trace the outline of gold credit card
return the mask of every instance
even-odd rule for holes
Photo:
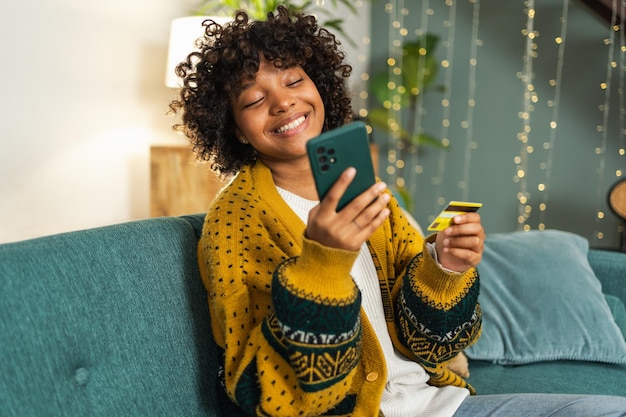
[[[427,230],[432,231],[442,231],[453,223],[453,218],[458,215],[478,211],[479,208],[482,207],[482,203],[455,201],[450,201],[446,207],[442,210],[434,221],[429,225]]]

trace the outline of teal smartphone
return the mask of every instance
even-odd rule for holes
[[[337,212],[376,182],[371,156],[366,126],[363,122],[354,122],[324,133],[308,141],[306,146],[319,198],[322,200],[332,186],[343,172],[349,167],[355,167],[356,175],[337,205]]]

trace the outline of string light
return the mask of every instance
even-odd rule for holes
[[[626,16],[626,0],[622,0],[620,14],[621,18],[620,45],[620,69],[619,74],[620,78],[619,99],[620,106],[619,129],[620,144],[618,150],[618,155],[624,160],[626,156],[626,130],[625,117],[626,119],[625,96],[626,92],[624,91],[626,87],[625,83],[626,65],[626,26],[625,22]],[[616,173],[617,178],[624,175],[619,169]],[[620,166],[626,166],[626,159],[624,164]]]
[[[551,185],[554,180],[554,163],[560,126],[564,62],[570,0],[562,0],[560,32],[550,35],[550,54],[558,53],[554,74],[547,81],[552,89],[545,98],[540,92],[546,81],[538,82],[534,71],[539,53],[539,26],[535,24],[537,13],[535,0],[524,0],[525,25],[521,31],[524,38],[523,64],[518,76],[523,86],[521,107],[518,114],[521,125],[516,138],[520,150],[514,160],[513,180],[518,188],[516,198],[518,206],[517,214],[518,230],[546,229],[546,218],[554,197]],[[388,135],[387,173],[390,182],[400,187],[408,185],[410,195],[415,195],[419,177],[423,172],[416,147],[401,139],[400,126],[411,125],[406,129],[419,134],[423,131],[422,122],[426,121],[422,102],[424,98],[421,93],[418,97],[418,109],[411,121],[407,112],[399,112],[402,83],[402,44],[408,33],[405,23],[420,21],[417,36],[426,34],[429,24],[434,27],[433,20],[428,20],[434,13],[428,0],[421,1],[421,12],[413,9],[410,20],[408,8],[414,4],[403,0],[388,0],[385,7],[389,17],[388,62],[390,98],[386,104],[393,132]],[[626,107],[624,78],[626,74],[624,28],[626,0],[613,0],[614,15],[611,24],[611,36],[602,42],[608,47],[607,77],[599,86],[604,94],[604,103],[599,106],[603,117],[597,128],[599,139],[593,148],[597,158],[597,207],[593,215],[598,226],[594,234],[595,239],[603,239],[606,233],[600,227],[610,216],[605,213],[605,176],[626,176]],[[444,88],[442,88],[440,138],[445,147],[438,150],[435,175],[429,178],[434,189],[434,212],[438,212],[445,202],[443,194],[447,160],[455,155],[445,148],[450,142],[451,129],[460,122],[451,120],[453,93],[459,86],[453,86],[452,68],[461,64],[458,59],[454,62],[455,49],[459,49],[456,36],[463,26],[457,25],[457,0],[445,0],[447,16],[444,21],[446,57],[439,62]],[[479,144],[474,137],[474,113],[476,102],[477,49],[482,44],[478,37],[480,6],[479,0],[467,0],[473,7],[472,33],[468,72],[466,117],[459,123],[465,134],[465,148],[463,172],[456,184],[462,199],[469,199],[470,174],[473,155]],[[618,168],[605,173],[608,166],[606,160],[615,148],[607,149],[607,137],[609,133],[609,110],[616,111],[616,103],[619,107]],[[533,113],[540,105],[548,108],[549,125],[534,129],[540,116]],[[538,161],[541,172],[530,172]],[[459,40],[465,48],[466,36],[461,36]],[[621,12],[615,12],[617,3],[621,1]],[[542,61],[546,53],[541,42]],[[617,15],[621,16],[621,22],[616,21]],[[613,103],[613,109],[609,109],[609,103]]]
[[[449,142],[448,134],[449,134],[451,108],[452,84],[452,68],[454,55],[456,19],[456,14],[457,4],[455,0],[447,0],[446,4],[449,8],[448,18],[444,25],[447,26],[447,39],[444,44],[447,48],[446,58],[441,65],[445,72],[444,77],[444,96],[441,102],[442,108],[442,117],[440,137],[444,146],[439,152],[437,170],[437,174],[431,181],[436,188],[435,201],[433,212],[437,213],[446,202],[442,194],[443,178],[445,171]]]
[[[514,182],[519,183],[520,189],[517,196],[519,204],[518,207],[518,229],[528,231],[531,227],[527,222],[530,216],[531,211],[528,203],[530,199],[530,194],[528,190],[527,178],[526,173],[528,169],[528,147],[531,130],[531,114],[534,109],[533,103],[537,100],[537,95],[534,88],[533,81],[534,76],[533,71],[533,61],[537,54],[537,45],[534,40],[538,37],[538,33],[534,31],[534,23],[535,13],[534,0],[528,0],[526,3],[526,9],[527,19],[525,28],[522,32],[526,39],[524,58],[523,56],[524,66],[523,72],[518,75],[522,81],[524,86],[523,103],[523,109],[519,114],[522,124],[522,130],[518,133],[517,138],[520,143],[520,154],[516,157],[514,161],[516,165],[516,173],[514,177]]]
[[[398,169],[398,166],[404,166],[402,161],[403,145],[401,139],[402,114],[397,106],[400,102],[401,98],[398,88],[402,88],[402,36],[400,32],[404,25],[403,24],[405,13],[403,0],[392,0],[385,4],[385,10],[389,16],[388,53],[387,66],[389,83],[387,88],[390,90],[389,101],[383,104],[388,110],[388,123],[390,128],[390,132],[387,136],[388,140],[387,168],[386,173],[395,183],[396,187],[403,187],[405,183],[403,176],[402,168]]]
[[[606,158],[609,124],[610,104],[612,81],[612,77],[614,70],[617,66],[614,57],[616,32],[620,32],[620,23],[622,27],[624,22],[623,13],[621,23],[617,19],[617,0],[613,0],[612,8],[611,25],[609,32],[609,38],[604,40],[603,43],[608,46],[608,53],[606,71],[606,81],[601,83],[600,87],[604,92],[604,103],[600,108],[602,111],[602,125],[598,126],[597,130],[600,134],[600,144],[596,149],[596,153],[599,157],[597,172],[598,176],[596,191],[596,229],[594,233],[594,242],[596,243],[604,238],[604,234],[602,227],[604,216],[602,209],[605,200],[604,195],[604,182],[606,166]],[[623,42],[624,38],[621,34],[620,49],[622,66],[620,69],[620,84],[623,88],[623,78],[624,74],[623,57],[625,46]],[[623,126],[624,110],[623,103],[620,103],[620,123],[621,135],[623,135]],[[622,0],[622,11],[624,7],[624,1]]]
[[[552,119],[550,123],[549,141],[544,143],[544,149],[547,154],[545,165],[545,182],[538,185],[538,190],[542,198],[539,207],[539,222],[537,227],[541,230],[545,229],[545,219],[549,196],[550,186],[552,175],[553,160],[558,124],[562,78],[562,73],[566,40],[569,4],[569,0],[564,0],[561,17],[561,29],[560,34],[554,41],[558,45],[557,66],[555,79],[550,81],[550,85],[554,87],[554,99],[547,104],[552,107]]]
[[[408,191],[412,196],[417,194],[418,181],[416,177],[423,173],[423,169],[419,164],[419,157],[416,144],[413,143],[413,137],[402,141],[403,116],[401,112],[402,93],[406,93],[406,88],[403,84],[402,69],[404,38],[408,35],[408,31],[404,25],[405,17],[409,15],[409,11],[402,0],[391,0],[384,7],[389,16],[388,71],[390,98],[384,105],[388,110],[388,123],[392,131],[388,136],[387,174],[400,190],[409,184],[412,188]],[[416,109],[403,117],[407,117],[407,131],[419,136],[423,133],[422,118],[424,112],[422,92],[418,92],[416,99]],[[419,36],[425,35],[428,30],[429,16],[434,14],[427,0],[422,2],[421,27],[414,32]],[[416,69],[418,76],[423,78],[417,80],[417,85],[423,85],[426,61],[418,60],[420,67]]]
[[[462,126],[466,131],[466,144],[465,151],[463,175],[457,186],[462,190],[463,200],[469,200],[469,186],[470,170],[473,150],[478,146],[473,136],[473,124],[475,104],[477,56],[477,48],[481,42],[478,37],[480,10],[480,0],[469,0],[473,5],[472,32],[471,30],[469,69],[468,90],[468,98],[466,120],[462,122]]]
[[[367,118],[368,114],[367,103],[369,96],[368,87],[367,87],[370,75],[366,70],[360,74],[360,80],[363,82],[362,87],[357,96],[359,98],[352,104],[358,104],[358,108],[357,113],[360,118]],[[367,54],[361,51],[357,57],[357,61],[360,63],[367,63],[368,59]],[[361,40],[361,44],[367,47],[371,44],[371,38],[365,35]],[[365,5],[363,0],[357,0],[354,2],[354,6],[357,10],[364,8]]]
[[[621,18],[620,25],[620,43],[619,52],[620,56],[619,65],[619,89],[618,89],[620,108],[619,109],[619,135],[618,160],[623,160],[624,164],[619,164],[619,166],[626,166],[626,125],[625,121],[626,115],[625,93],[626,59],[626,0],[622,0],[620,14]],[[625,174],[621,169],[617,169],[615,175],[618,179]]]
[[[408,150],[407,154],[410,159],[409,165],[414,168],[410,173],[410,183],[412,187],[410,191],[412,195],[417,195],[418,177],[423,171],[419,163],[419,154],[415,145],[411,145]],[[424,96],[424,92],[419,92],[416,99],[416,110],[414,114],[409,116],[409,122],[411,122],[410,118],[413,117],[413,126],[409,126],[409,130],[420,136],[424,133],[424,129],[422,125],[422,120],[424,113],[424,108],[423,104]],[[428,0],[423,0],[422,4],[421,19],[420,26],[414,33],[419,37],[426,36],[428,29],[429,17],[435,14],[431,8]],[[424,86],[424,82],[426,60],[421,58],[418,62],[419,67],[417,69],[418,78],[416,86]]]

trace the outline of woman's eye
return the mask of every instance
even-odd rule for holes
[[[259,98],[252,101],[247,102],[247,104],[244,104],[244,108],[248,108],[253,106],[261,102],[263,98]]]

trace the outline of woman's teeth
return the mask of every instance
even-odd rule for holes
[[[302,124],[305,120],[305,116],[302,116],[290,123],[276,130],[277,133],[283,133],[287,131],[292,130],[296,128]]]

